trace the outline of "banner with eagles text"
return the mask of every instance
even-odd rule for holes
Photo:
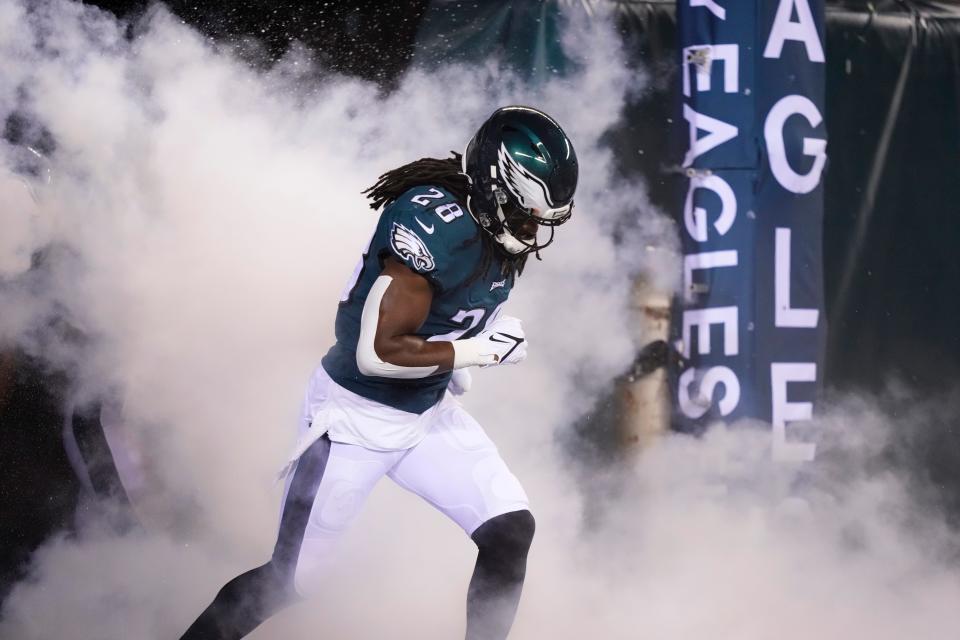
[[[822,375],[822,356],[825,334],[822,263],[823,173],[826,160],[826,133],[824,123],[824,0],[678,0],[681,99],[679,125],[683,127],[685,186],[682,203],[683,285],[674,325],[676,337],[688,364],[673,379],[679,429],[699,433],[713,422],[752,417],[772,424],[772,455],[779,460],[806,461],[815,457],[815,445],[802,424],[811,418]]]

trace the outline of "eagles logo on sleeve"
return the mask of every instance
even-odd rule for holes
[[[409,262],[417,271],[429,271],[435,269],[435,260],[423,241],[417,234],[402,224],[394,222],[391,235],[391,245],[398,255]]]

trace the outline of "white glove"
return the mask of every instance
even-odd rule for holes
[[[455,350],[454,370],[472,366],[487,366],[519,363],[525,359],[527,354],[527,344],[520,320],[514,317],[501,315],[479,334],[473,338],[451,342]]]
[[[447,389],[455,396],[460,396],[469,391],[472,386],[472,376],[468,369],[458,369],[453,371]]]

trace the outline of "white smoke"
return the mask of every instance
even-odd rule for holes
[[[112,16],[79,4],[57,0],[25,3],[0,1],[0,118],[17,110],[47,128],[56,142],[49,185],[35,185],[37,205],[27,205],[19,180],[0,180],[5,232],[0,262],[8,278],[33,250],[54,242],[75,257],[30,295],[1,292],[0,339],[26,344],[56,302],[91,340],[81,358],[85,387],[120,390],[125,424],[150,460],[151,480],[161,487],[138,503],[149,532],[122,538],[90,531],[80,540],[54,540],[36,557],[33,576],[11,595],[0,621],[2,638],[171,638],[181,633],[227,579],[266,560],[273,542],[280,492],[270,481],[293,442],[296,411],[306,377],[330,344],[336,300],[377,220],[360,194],[381,172],[417,158],[456,151],[496,105],[514,103],[539,105],[561,121],[576,144],[582,172],[575,217],[521,279],[510,304],[531,337],[531,357],[523,366],[480,372],[465,403],[492,435],[533,500],[539,527],[514,638],[757,638],[941,637],[957,627],[957,575],[937,565],[944,531],[927,522],[923,540],[911,540],[889,512],[910,504],[895,476],[857,474],[832,491],[808,491],[811,507],[781,507],[791,475],[765,466],[767,440],[756,432],[718,432],[700,442],[677,437],[648,453],[619,496],[610,496],[602,526],[588,532],[581,519],[583,493],[554,440],[633,359],[628,293],[636,272],[669,290],[678,271],[673,226],[649,206],[642,185],[616,185],[611,154],[599,142],[640,82],[624,67],[614,32],[605,20],[574,20],[564,37],[582,68],[571,76],[532,89],[493,66],[410,72],[391,95],[356,79],[318,76],[296,52],[267,72],[252,70],[158,7],[138,25],[132,42]],[[448,638],[462,634],[464,598],[475,550],[459,529],[385,479],[343,542],[341,559],[321,596],[268,622],[253,637]],[[826,425],[860,433],[872,426],[873,443],[889,428],[883,416],[842,409]],[[192,505],[188,530],[171,525],[186,504]],[[614,226],[631,219],[626,242],[613,242]],[[12,168],[14,149],[3,148],[4,165]],[[76,361],[69,349],[51,352]]]

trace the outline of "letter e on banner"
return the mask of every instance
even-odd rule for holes
[[[788,382],[816,382],[816,363],[771,363],[771,371],[773,456],[775,460],[787,462],[804,462],[814,460],[816,445],[812,443],[786,442],[786,426],[788,422],[807,421],[812,419],[813,404],[809,402],[789,402],[788,397]]]
[[[712,86],[711,79],[712,68],[714,61],[722,61],[724,66],[724,93],[737,93],[739,89],[739,46],[735,44],[720,44],[714,45],[705,44],[686,47],[682,51],[683,59],[682,82],[684,96],[691,96],[690,77],[690,69],[691,65],[696,68],[695,83],[698,92],[710,91]]]
[[[690,359],[691,333],[692,327],[697,327],[698,348],[697,353],[703,355],[711,353],[711,325],[718,324],[722,326],[724,348],[723,352],[725,356],[737,355],[739,351],[738,316],[738,307],[717,307],[682,311],[682,334],[684,357]]]

